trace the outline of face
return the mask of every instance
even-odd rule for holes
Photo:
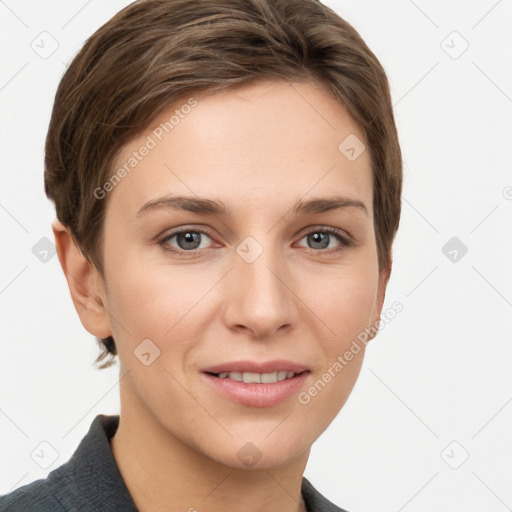
[[[386,281],[379,273],[372,211],[372,177],[369,151],[365,151],[356,159],[348,159],[337,146],[351,133],[364,141],[363,134],[344,108],[320,84],[265,82],[206,96],[194,95],[194,108],[181,108],[188,98],[154,120],[149,129],[127,145],[117,159],[113,170],[121,168],[137,152],[137,163],[108,194],[103,249],[105,277],[104,300],[123,373],[122,408],[138,409],[170,437],[214,460],[239,468],[247,464],[243,450],[256,453],[259,467],[278,467],[305,453],[338,413],[354,386],[363,358],[364,348],[348,362],[343,356],[360,333],[379,319]],[[177,108],[179,113],[167,133],[162,128]]]

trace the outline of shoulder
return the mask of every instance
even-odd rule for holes
[[[340,508],[334,504],[317,491],[311,483],[304,477],[302,480],[301,493],[303,498],[308,512],[348,512],[345,510]]]
[[[81,502],[79,498],[79,489],[80,485],[79,478],[76,471],[76,456],[73,456],[69,461],[54,470],[44,479],[40,479],[23,486],[15,490],[10,493],[0,497],[0,512],[38,512],[42,511],[49,512],[78,512],[77,504]]]
[[[116,430],[119,422],[119,416],[97,415],[88,432],[70,459],[65,463],[49,473],[46,479],[37,480],[0,497],[0,512],[95,512],[99,510],[134,512],[136,509],[115,463],[110,447],[109,441]]]
[[[64,507],[53,494],[48,483],[48,479],[40,479],[17,489],[6,495],[0,496],[0,512],[26,512],[53,511],[57,512],[64,511]]]

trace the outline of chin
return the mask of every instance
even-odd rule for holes
[[[242,469],[271,469],[285,466],[310,449],[310,444],[304,436],[304,431],[295,433],[283,432],[279,435],[275,432],[269,435],[267,430],[265,434],[236,436],[228,442],[217,445],[218,449],[213,452],[211,443],[203,453],[220,463],[233,468]]]

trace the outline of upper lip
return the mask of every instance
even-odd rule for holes
[[[307,366],[287,360],[273,360],[265,362],[245,361],[232,361],[215,365],[202,369],[202,372],[209,373],[234,372],[271,373],[275,371],[292,371],[296,373],[301,373],[308,370]]]

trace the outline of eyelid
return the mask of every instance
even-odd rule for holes
[[[344,239],[348,243],[354,243],[355,241],[351,235],[346,230],[326,225],[317,224],[308,226],[301,231],[300,238],[302,238],[308,234],[314,232],[326,232],[337,235]]]
[[[309,252],[323,254],[333,254],[342,252],[346,248],[351,247],[354,243],[352,236],[344,230],[324,225],[312,225],[305,228],[300,232],[299,241],[311,233],[326,233],[338,237],[341,247],[322,250],[316,250],[311,248],[305,247]],[[173,247],[172,249],[165,243],[177,235],[186,232],[193,232],[200,233],[214,240],[213,236],[207,229],[198,227],[185,225],[178,227],[162,236],[157,239],[158,244],[162,246],[165,250],[180,256],[188,256],[193,257],[212,249],[211,248],[201,249],[195,249],[187,251]]]
[[[188,251],[183,250],[175,247],[169,248],[168,241],[178,235],[185,232],[196,232],[205,235],[214,241],[214,238],[209,231],[204,228],[197,227],[193,226],[181,226],[157,238],[157,243],[164,248],[164,250],[171,252],[180,256],[189,255],[196,255],[200,252],[203,252],[209,249],[196,249]]]

